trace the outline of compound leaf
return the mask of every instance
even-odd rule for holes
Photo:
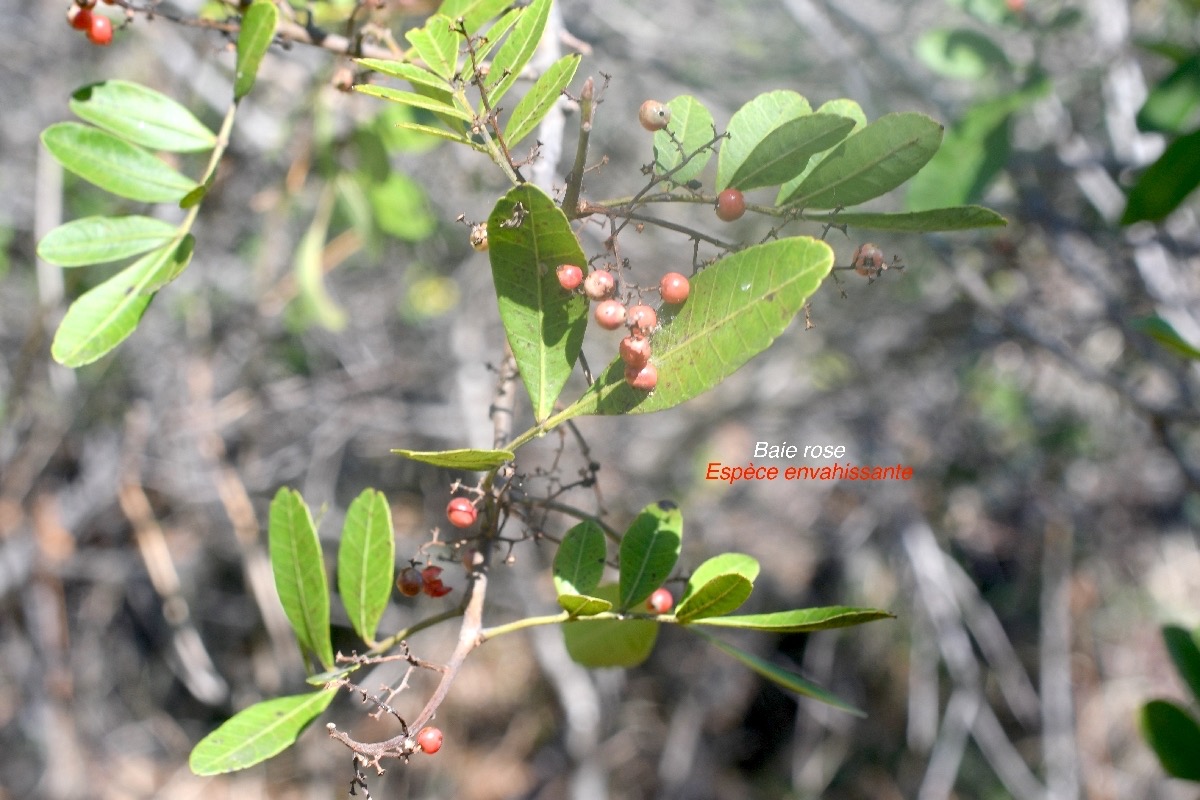
[[[404,37],[412,44],[418,55],[429,70],[444,79],[450,79],[457,70],[459,36],[454,29],[454,21],[449,17],[439,14],[429,17],[424,27],[409,30]]]
[[[799,633],[853,626],[893,617],[890,613],[876,609],[834,606],[744,615],[711,617],[695,620],[696,624],[785,633]]]
[[[550,0],[533,0],[520,14],[508,36],[496,52],[485,83],[490,105],[494,108],[500,99],[516,81],[536,50],[546,25],[551,4]]]
[[[729,180],[729,186],[744,190],[781,184],[795,177],[804,170],[812,156],[832,147],[844,139],[855,126],[854,119],[828,114],[809,114],[781,124],[764,137],[750,152]]]
[[[649,656],[657,638],[659,623],[647,619],[599,620],[576,618],[562,624],[565,645],[572,659],[583,666],[591,668],[620,667],[633,667],[645,661]],[[612,584],[598,587],[594,594],[598,600],[613,603],[618,599],[618,587]]]
[[[493,450],[461,449],[442,451],[417,451],[401,449],[395,449],[391,452],[412,460],[437,466],[468,471],[485,471],[498,467],[514,458],[514,452],[507,450]]]
[[[791,90],[780,90],[760,94],[735,112],[730,121],[727,130],[728,137],[722,142],[718,160],[716,188],[722,190],[731,185],[731,180],[741,169],[743,164],[766,137],[778,127],[797,118],[811,114],[811,105],[803,96]]]
[[[913,232],[955,231],[989,227],[1001,227],[1007,225],[1007,221],[1003,216],[988,208],[973,205],[931,209],[922,211],[894,213],[852,212],[838,212],[827,214],[807,214],[803,217],[809,221],[830,223],[868,229]]]
[[[550,66],[538,79],[530,90],[518,103],[512,113],[505,130],[505,137],[510,148],[534,131],[559,98],[563,90],[570,82],[574,76],[581,59],[580,55],[574,54],[563,57]]]
[[[585,520],[571,528],[564,537],[556,553],[553,564],[553,578],[556,590],[560,597],[564,595],[588,595],[598,586],[605,567],[606,543],[603,529],[593,520]]]
[[[760,569],[759,562],[751,556],[739,553],[725,553],[711,558],[700,565],[690,576],[676,612],[676,619],[685,623],[699,618],[727,614],[741,606],[750,595]]]

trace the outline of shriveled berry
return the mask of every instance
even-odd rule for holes
[[[479,223],[472,226],[469,236],[469,241],[473,249],[479,252],[486,252],[489,248],[487,223]]]
[[[746,208],[744,196],[740,190],[733,188],[727,188],[718,195],[716,211],[718,218],[724,221],[729,222],[739,219],[744,215]]]
[[[655,310],[649,306],[644,304],[636,304],[628,310],[628,321],[634,329],[647,334],[657,326],[657,316]]]
[[[690,283],[687,277],[677,272],[670,272],[663,276],[660,282],[660,292],[663,302],[669,304],[678,304],[684,302],[690,294]]]
[[[456,497],[449,502],[446,511],[447,517],[452,526],[459,528],[467,528],[475,522],[478,512],[470,500],[464,497]]]
[[[619,355],[626,365],[630,367],[641,368],[647,364],[651,356],[651,347],[648,339],[640,336],[631,335],[624,338],[619,345]]]
[[[558,267],[556,271],[558,280],[562,288],[567,291],[573,291],[580,286],[583,281],[583,274],[582,270],[579,266],[568,264],[563,264]]]
[[[440,575],[443,571],[441,567],[431,565],[424,568],[421,572],[423,583],[422,591],[428,596],[437,598],[445,595],[452,591],[452,587],[446,587],[440,578]]]
[[[646,605],[647,609],[658,614],[665,614],[673,607],[673,596],[667,588],[660,587],[653,592],[647,600]]]
[[[93,17],[92,12],[88,9],[77,5],[73,5],[68,8],[67,18],[70,25],[77,30],[89,31],[91,27]]]
[[[646,100],[639,109],[639,121],[643,128],[649,131],[657,131],[665,129],[670,122],[671,114],[670,109],[658,100]]]
[[[604,270],[594,270],[587,275],[583,282],[584,292],[587,297],[593,301],[601,301],[609,297],[615,289],[615,279],[611,272]]]
[[[600,326],[608,330],[614,330],[622,326],[626,319],[626,309],[619,301],[610,299],[600,303],[595,307],[594,316]]]
[[[416,741],[421,750],[427,754],[431,755],[439,751],[443,742],[443,734],[441,730],[435,727],[429,726],[424,728],[417,734]]]
[[[398,590],[404,595],[410,597],[416,596],[422,592],[424,585],[424,580],[420,571],[412,566],[405,568],[401,571],[396,583]]]
[[[634,388],[643,391],[650,391],[654,389],[657,384],[658,377],[656,368],[653,363],[648,362],[641,367],[627,366],[624,372],[624,377],[627,383]]]
[[[858,274],[872,278],[877,277],[886,267],[885,257],[881,249],[872,243],[864,243],[857,247],[852,257],[852,264]]]

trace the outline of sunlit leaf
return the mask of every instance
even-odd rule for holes
[[[684,623],[708,616],[717,616],[730,613],[742,605],[752,592],[753,584],[759,572],[759,562],[751,556],[738,553],[726,553],[712,557],[699,566],[689,578],[684,593],[676,610],[676,618]]]
[[[439,89],[446,89],[448,84],[446,79],[413,63],[367,58],[355,59],[358,64],[381,74],[406,80],[415,85],[422,85]]]
[[[491,107],[496,107],[500,99],[516,81],[536,50],[546,25],[551,4],[550,0],[533,0],[529,5],[524,7],[504,42],[496,51],[487,77],[484,83]]]
[[[194,774],[204,776],[214,775],[244,769],[271,758],[293,744],[305,727],[326,709],[336,694],[336,688],[321,691],[276,698],[258,703],[237,713],[199,742],[191,752],[189,766]]]
[[[38,256],[48,262],[59,266],[70,267],[110,262],[143,253],[166,244],[179,235],[176,226],[154,218],[133,215],[121,217],[92,216],[71,221],[51,230],[38,244]]]
[[[119,196],[142,202],[177,202],[197,186],[196,182],[173,169],[143,149],[107,132],[81,123],[63,122],[51,125],[43,131],[41,138],[48,151],[64,168],[103,189]]]
[[[604,599],[583,595],[568,593],[561,593],[557,598],[559,605],[573,617],[583,617],[592,616],[609,611],[613,606],[612,602]]]
[[[693,96],[681,95],[666,104],[672,116],[667,128],[654,134],[655,171],[662,174],[679,167],[671,176],[670,181],[679,186],[699,176],[714,154],[711,148],[700,151],[702,147],[712,141],[716,133],[711,112]],[[686,165],[680,166],[687,156],[693,156]]]
[[[514,458],[514,452],[507,450],[493,450],[461,449],[442,451],[417,451],[402,449],[395,449],[391,452],[412,460],[447,468],[469,471],[486,471],[498,467]]]
[[[285,487],[278,491],[270,506],[269,519],[269,553],[277,590],[282,606],[303,650],[314,653],[324,668],[332,668],[333,660],[329,624],[329,594],[319,539],[309,510],[298,492]]]
[[[854,119],[827,114],[809,114],[781,124],[765,136],[747,155],[743,162],[729,179],[728,185],[743,190],[782,184],[800,174],[813,156],[832,147],[844,139],[854,127]]]
[[[82,87],[74,92],[69,103],[71,110],[79,117],[131,142],[154,150],[180,152],[192,152],[210,150],[216,145],[216,136],[185,107],[167,96],[140,84],[113,79]]]
[[[472,35],[476,34],[482,25],[495,17],[512,5],[512,0],[445,0],[438,9],[438,13],[452,20],[463,18],[467,34]]]
[[[1012,68],[1004,52],[990,37],[968,28],[940,28],[927,31],[917,40],[914,49],[918,58],[932,70],[948,78],[967,80],[976,80],[984,77],[994,70],[1006,70]]]
[[[581,55],[573,54],[564,57],[553,64],[541,75],[530,90],[520,101],[514,109],[505,130],[505,138],[510,148],[534,131],[559,98],[563,90],[573,78],[581,59]]]
[[[1133,328],[1149,336],[1169,350],[1182,357],[1194,360],[1200,359],[1200,350],[1182,338],[1170,323],[1158,316],[1149,316],[1133,320]]]
[[[313,219],[297,246],[293,258],[293,269],[299,290],[298,299],[317,322],[329,330],[337,331],[345,327],[347,320],[346,313],[330,294],[324,280],[324,254],[329,222],[335,197],[334,187],[330,183],[324,191]]]
[[[251,91],[255,82],[260,65],[274,37],[278,21],[278,10],[272,0],[254,0],[243,15],[237,42],[237,60],[234,89],[234,101],[239,101]]]
[[[553,564],[553,579],[557,594],[588,595],[598,586],[605,567],[606,551],[606,542],[603,529],[594,521],[586,520],[571,528],[564,536],[555,556]]]
[[[761,94],[745,104],[734,113],[727,128],[728,137],[722,141],[719,154],[716,188],[722,190],[731,185],[731,180],[750,155],[771,132],[786,123],[811,113],[811,107],[806,98],[791,90],[779,90]]]
[[[682,514],[674,502],[663,500],[646,506],[635,519],[621,539],[619,555],[619,597],[617,605],[621,609],[629,609],[641,604],[664,582],[677,562],[680,551],[683,526]]]
[[[893,617],[889,612],[876,609],[834,606],[800,609],[757,614],[711,617],[696,620],[694,624],[784,633],[799,633],[853,626]]]
[[[451,78],[457,70],[458,49],[461,40],[459,34],[454,31],[454,23],[451,18],[438,14],[429,18],[423,27],[409,30],[405,36],[430,71],[445,79]]]
[[[826,102],[819,107],[815,113],[832,115],[854,120],[854,125],[848,135],[853,135],[864,128],[867,124],[866,114],[857,102],[846,98],[837,98]],[[826,156],[831,151],[824,151],[816,154],[810,159],[806,168],[798,175],[782,184],[777,194],[776,205],[786,205],[786,200]]]
[[[366,489],[354,500],[347,510],[338,551],[338,590],[352,626],[364,641],[373,645],[377,625],[390,598],[395,563],[395,541],[391,520],[390,508],[384,495],[374,489]]]
[[[406,91],[389,87],[370,84],[360,84],[353,87],[356,91],[365,94],[423,109],[463,121],[470,121],[472,116],[458,108],[451,103],[419,93]]]

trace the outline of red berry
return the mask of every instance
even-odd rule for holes
[[[439,751],[443,742],[443,734],[441,730],[435,727],[425,727],[417,734],[416,741],[421,750],[427,754],[431,755]]]
[[[673,605],[673,597],[668,589],[660,587],[651,594],[646,603],[647,609],[658,614],[664,614],[668,612]]]
[[[420,594],[424,586],[424,580],[421,573],[414,566],[409,566],[402,570],[396,582],[397,587],[403,595],[410,597]]]
[[[630,308],[628,312],[628,319],[633,328],[647,334],[657,326],[657,315],[653,308],[644,304],[639,304]]]
[[[87,38],[94,44],[101,46],[107,45],[112,41],[113,31],[111,20],[107,17],[100,14],[92,14],[91,26],[87,32]]]
[[[604,270],[596,270],[589,273],[583,282],[585,295],[590,299],[597,302],[608,298],[613,292],[615,288],[615,279],[611,272]]]
[[[67,18],[69,23],[74,29],[85,31],[89,31],[92,25],[93,16],[91,11],[78,5],[73,5],[68,9]]]
[[[449,503],[446,510],[448,520],[456,528],[466,528],[472,525],[477,517],[477,510],[468,498],[461,497],[455,497]]]
[[[626,319],[626,309],[619,301],[610,299],[599,303],[594,310],[594,317],[600,326],[608,330],[614,330],[622,326]]]
[[[852,263],[857,273],[864,276],[872,277],[878,277],[881,271],[886,268],[885,258],[881,249],[872,243],[864,243],[855,249],[852,259]]]
[[[640,336],[630,336],[624,337],[619,346],[619,355],[627,366],[640,369],[647,364],[651,356],[651,348],[648,340]]]
[[[663,302],[669,304],[679,304],[686,300],[690,292],[690,284],[688,278],[677,272],[670,272],[663,276],[660,282],[660,292]]]
[[[646,100],[639,109],[639,121],[643,128],[649,131],[657,131],[665,129],[670,121],[671,115],[670,109],[660,102],[655,100]]]
[[[624,377],[627,383],[634,388],[643,391],[649,391],[654,389],[658,381],[657,370],[653,363],[648,362],[641,367],[627,366],[624,372]]]
[[[562,264],[557,269],[557,277],[560,284],[565,291],[573,291],[580,286],[583,281],[583,275],[582,270],[579,266],[568,264]]]
[[[729,222],[739,219],[744,215],[746,208],[744,196],[740,190],[733,188],[727,188],[718,195],[716,212],[719,219]]]

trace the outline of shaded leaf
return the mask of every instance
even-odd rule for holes
[[[876,609],[833,606],[754,614],[703,618],[696,620],[696,624],[785,633],[798,633],[854,626],[893,617],[890,613]]]
[[[507,450],[491,450],[461,449],[442,451],[417,451],[402,449],[393,449],[391,452],[412,460],[447,468],[471,471],[487,471],[502,465],[515,457],[514,452]]]
[[[974,30],[965,28],[942,28],[928,31],[917,40],[914,50],[918,58],[933,71],[948,78],[974,80],[984,77],[996,69],[1012,69],[1003,50],[990,38]]]
[[[308,724],[325,710],[336,695],[336,688],[321,691],[276,698],[258,703],[239,712],[201,740],[193,749],[189,758],[189,766],[194,774],[204,776],[214,775],[244,769],[273,757],[291,745]]]
[[[801,695],[815,699],[856,716],[865,717],[865,713],[842,700],[816,684],[795,673],[770,663],[754,655],[701,631],[691,628],[694,632],[703,637],[719,649],[738,660],[758,674],[782,687]]]
[[[535,419],[542,421],[548,417],[579,356],[587,322],[588,302],[585,297],[564,291],[557,280],[556,268],[565,263],[584,266],[587,262],[568,220],[550,197],[530,183],[514,188],[498,201],[488,219],[489,254],[501,319],[523,381],[532,402]]]
[[[470,146],[474,149],[481,150],[486,149],[481,146],[471,141],[464,136],[447,130],[417,123],[404,122],[400,122],[395,125],[398,128],[441,138],[454,142]]]
[[[41,138],[48,151],[64,168],[103,189],[119,196],[142,202],[177,202],[196,187],[196,182],[176,171],[148,152],[112,134],[82,123],[63,122],[51,125],[42,132]]]
[[[121,217],[92,216],[71,221],[51,230],[38,244],[38,256],[49,263],[66,267],[82,266],[113,261],[143,253],[168,243],[178,235],[177,226],[151,217],[133,215]]]
[[[389,506],[383,493],[367,488],[350,504],[344,521],[338,556],[338,590],[352,626],[362,639],[370,644],[374,644],[377,625],[390,598],[395,562],[395,542]]]
[[[122,80],[112,79],[82,87],[74,92],[69,103],[71,109],[77,116],[133,143],[154,150],[178,152],[198,152],[212,149],[216,144],[216,136],[185,107],[169,97],[142,85]]]
[[[625,610],[641,604],[664,582],[677,562],[680,550],[683,525],[682,515],[675,503],[664,500],[647,505],[634,520],[622,538],[619,553],[619,608]]]
[[[888,114],[871,123],[833,149],[796,188],[785,202],[805,208],[830,208],[855,205],[877,197],[895,188],[916,174],[937,151],[942,137],[942,126],[927,116],[911,112]]]
[[[590,668],[619,667],[633,667],[645,661],[650,655],[658,634],[659,623],[647,619],[596,620],[576,618],[562,624],[565,645],[573,661]],[[606,585],[597,588],[594,594],[601,600],[615,604],[618,597],[618,586]]]
[[[583,595],[563,593],[556,598],[559,605],[573,617],[581,617],[592,616],[609,611],[613,606],[612,602],[604,599]]]
[[[573,54],[558,60],[541,75],[530,90],[518,103],[511,115],[505,129],[505,138],[510,148],[534,131],[559,98],[563,90],[570,82],[574,76],[581,59],[581,55]]]
[[[727,128],[728,137],[722,141],[718,159],[718,169],[716,187],[718,191],[731,185],[730,181],[750,155],[771,132],[785,123],[811,113],[811,106],[803,96],[791,90],[778,90],[761,94],[745,104],[734,113]]]
[[[255,0],[243,14],[237,45],[237,59],[234,90],[234,101],[239,101],[251,91],[255,82],[260,65],[274,37],[278,21],[278,11],[274,3],[269,0]]]
[[[606,541],[603,529],[593,520],[585,520],[571,528],[565,535],[556,553],[553,564],[553,579],[556,591],[560,595],[588,595],[598,586],[605,567]]]
[[[712,148],[699,152],[700,148],[712,141],[716,133],[712,113],[694,97],[682,94],[666,104],[671,113],[671,119],[666,130],[654,132],[655,171],[662,174],[679,167],[670,179],[673,184],[682,185],[697,177],[709,162],[713,154]],[[695,154],[687,164],[681,167],[685,157]]]
[[[659,378],[656,389],[648,395],[629,386],[624,379],[624,363],[618,358],[605,369],[581,398],[555,418],[559,421],[583,414],[647,413],[670,408],[711,389],[761,351],[765,350],[785,329],[832,268],[834,254],[826,243],[806,237],[794,237],[757,245],[730,255],[696,275],[691,282],[691,292],[687,302],[678,308],[666,307],[659,313],[660,329],[652,336],[653,350]]]
[[[954,231],[990,227],[1001,227],[1007,225],[1007,220],[995,211],[981,206],[957,206],[920,211],[899,213],[848,212],[806,215],[804,219],[815,222],[830,223],[868,229],[914,232]]]
[[[1172,73],[1160,81],[1150,92],[1137,115],[1137,125],[1140,130],[1166,133],[1179,135],[1192,130],[1200,123],[1200,55],[1193,55],[1178,65]]]
[[[484,83],[490,104],[494,109],[500,99],[516,81],[536,50],[546,24],[551,4],[549,0],[534,0],[521,11],[508,36],[496,52],[488,75]]]
[[[781,124],[765,136],[751,151],[730,179],[728,185],[743,190],[781,184],[799,175],[806,167],[811,157],[836,145],[846,137],[856,124],[853,119],[827,114],[810,114]]]
[[[429,18],[423,27],[409,30],[405,36],[430,71],[443,78],[449,80],[457,71],[458,48],[460,41],[459,34],[454,31],[454,21],[446,16],[438,14]]]
[[[284,487],[278,491],[270,506],[268,531],[270,560],[281,604],[303,651],[314,653],[325,668],[334,666],[329,625],[329,596],[320,543],[309,509],[298,492]]]
[[[1167,625],[1162,628],[1163,639],[1176,669],[1196,700],[1200,703],[1200,631],[1193,632],[1179,626]]]
[[[147,254],[117,274],[87,292],[72,303],[58,328],[50,351],[55,360],[66,366],[77,367],[93,362],[109,352],[133,332],[153,296],[152,286],[160,286],[180,273],[191,258],[194,241],[190,234],[178,243],[173,242]]]
[[[1143,172],[1129,192],[1127,205],[1120,223],[1126,225],[1141,221],[1160,221],[1173,212],[1200,183],[1200,129],[1170,143],[1162,155]]]
[[[854,120],[854,125],[848,135],[854,135],[868,124],[865,113],[857,102],[843,98],[837,98],[826,102],[817,109],[816,114],[828,114]],[[776,205],[784,205],[786,200],[821,161],[825,158],[829,151],[816,153],[809,161],[807,166],[800,174],[784,183],[779,189],[776,199]]]
[[[1143,736],[1154,751],[1165,771],[1176,778],[1200,782],[1200,726],[1192,715],[1176,703],[1166,700],[1152,700],[1142,707],[1139,721]]]
[[[1133,320],[1132,324],[1135,329],[1149,336],[1169,350],[1182,357],[1194,360],[1200,359],[1200,350],[1182,338],[1174,328],[1165,320],[1157,316],[1149,316]]]

